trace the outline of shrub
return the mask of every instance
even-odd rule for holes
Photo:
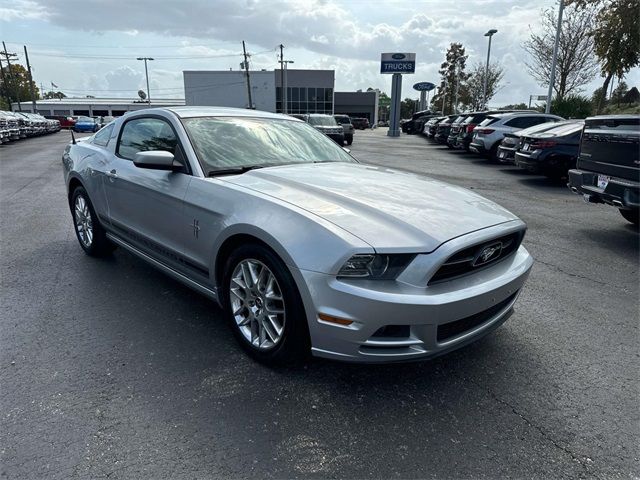
[[[561,99],[556,98],[552,101],[551,108],[551,113],[561,116],[568,119],[571,118],[585,118],[592,114],[592,103],[590,99],[580,95],[568,95]]]

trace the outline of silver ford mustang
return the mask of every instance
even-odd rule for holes
[[[461,347],[492,331],[508,318],[532,265],[532,258],[521,244],[526,227],[522,221],[498,205],[464,189],[405,172],[360,164],[348,153],[306,123],[287,116],[247,110],[199,107],[150,109],[125,115],[86,139],[68,145],[63,154],[64,175],[76,234],[83,251],[92,256],[108,255],[119,245],[180,281],[220,303],[239,342],[255,359],[270,363],[291,361],[309,354],[352,362],[388,362],[427,358]]]

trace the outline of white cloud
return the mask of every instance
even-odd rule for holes
[[[241,41],[246,40],[254,69],[272,69],[277,67],[276,46],[282,42],[286,47],[285,56],[295,61],[295,68],[332,68],[336,70],[336,90],[365,89],[370,86],[390,91],[390,78],[379,73],[379,54],[383,51],[402,51],[417,52],[417,74],[406,77],[403,90],[406,95],[415,95],[410,86],[417,81],[437,81],[439,65],[450,42],[461,42],[466,48],[470,64],[486,60],[487,39],[482,35],[490,28],[499,29],[492,43],[492,59],[501,61],[506,70],[505,86],[496,96],[495,102],[504,103],[527,101],[528,95],[542,91],[524,70],[525,54],[520,46],[538,22],[540,9],[553,6],[557,0],[434,0],[423,2],[413,0],[354,2],[338,0],[194,0],[190,1],[126,0],[9,0],[0,10],[8,13],[2,17],[33,19],[38,32],[68,32],[69,37],[86,30],[86,44],[111,42],[112,49],[85,49],[96,54],[130,53],[131,61],[110,59],[93,60],[61,59],[57,62],[35,56],[39,75],[59,79],[75,89],[90,87],[136,89],[144,86],[144,67],[134,60],[136,56],[147,55],[160,57],[149,65],[152,86],[163,96],[181,96],[182,69],[237,69],[241,60]],[[148,43],[150,38],[168,45],[167,50],[122,50],[121,46]],[[629,76],[629,84],[637,82],[640,76],[636,68]],[[587,94],[599,83],[598,79],[585,90]],[[162,57],[182,57],[174,60]],[[260,55],[255,53],[270,50]]]
[[[49,15],[48,11],[41,6],[37,1],[27,0],[5,0],[4,4],[0,6],[0,21],[9,22],[20,20],[40,20],[47,19]]]

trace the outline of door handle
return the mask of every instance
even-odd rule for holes
[[[117,178],[117,174],[115,169],[113,169],[109,171],[104,172],[107,177],[113,178]]]

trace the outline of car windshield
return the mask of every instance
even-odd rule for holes
[[[308,121],[311,125],[318,126],[328,126],[333,127],[338,126],[334,118],[330,116],[310,116]]]
[[[343,124],[349,124],[351,123],[349,117],[345,117],[334,117],[338,123]]]
[[[344,162],[355,163],[355,160],[333,141],[305,123],[291,120],[239,117],[197,117],[182,120],[203,168],[209,173],[225,169],[280,165],[298,163],[335,162]]]
[[[94,121],[93,118],[84,116],[80,116],[77,121],[80,122],[90,122],[92,123]]]

